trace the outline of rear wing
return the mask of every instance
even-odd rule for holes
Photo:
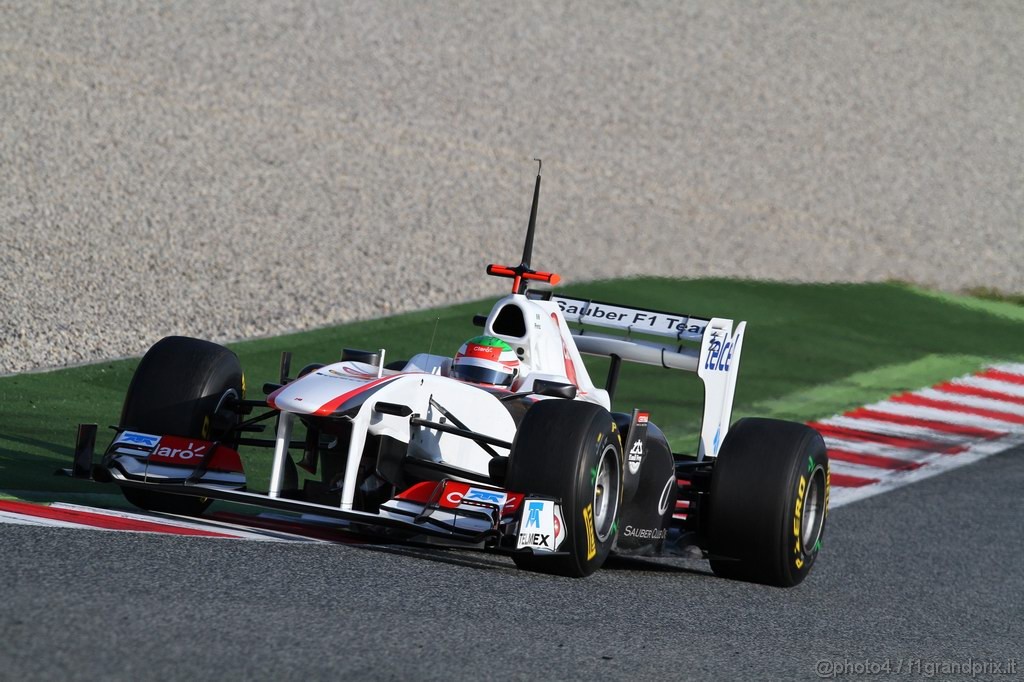
[[[680,340],[700,341],[710,320],[688,315],[642,309],[588,300],[578,299],[555,295],[550,299],[557,303],[566,322],[596,325],[625,331],[673,338]]]
[[[715,457],[729,429],[746,323],[723,318],[702,318],[690,315],[651,310],[555,295],[551,298],[559,307],[566,322],[596,326],[624,331],[627,336],[612,336],[581,330],[573,330],[573,338],[579,351],[586,354],[610,357],[614,363],[608,377],[611,385],[616,380],[618,361],[627,361],[695,372],[704,383],[705,395],[698,458]],[[633,333],[676,339],[676,344],[664,344],[653,341],[630,338]],[[683,341],[698,342],[700,348],[684,346]]]

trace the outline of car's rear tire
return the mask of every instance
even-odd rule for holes
[[[208,341],[184,337],[166,337],[152,346],[142,359],[134,374],[125,398],[119,428],[143,433],[210,439],[211,419],[222,397],[233,389],[239,398],[243,397],[243,381],[242,369],[237,356],[227,348]],[[122,491],[128,501],[143,509],[177,514],[198,515],[211,503],[210,499],[162,493],[122,485]]]
[[[591,574],[603,564],[613,546],[618,529],[618,518],[622,502],[622,446],[617,429],[610,413],[597,404],[551,399],[540,401],[528,409],[519,426],[510,456],[505,486],[510,491],[554,497],[560,500],[566,535],[559,550],[569,552],[561,556],[521,553],[513,554],[514,563],[521,569],[572,577],[583,577]]]
[[[713,469],[709,498],[707,540],[712,570],[718,576],[783,587],[796,586],[807,576],[818,554],[826,520],[829,489],[829,463],[824,441],[816,431],[803,424],[776,420],[753,418],[740,420],[729,430]]]

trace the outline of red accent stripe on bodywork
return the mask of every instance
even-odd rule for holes
[[[562,344],[564,365],[567,378],[575,386],[579,387],[575,365],[570,354],[564,338],[561,338]],[[561,336],[561,327],[556,313],[551,313],[551,318],[558,328]]]
[[[314,416],[330,416],[347,401],[372,388],[377,387],[396,378],[396,375],[375,380],[356,388],[329,401],[316,410]]]
[[[426,504],[429,501],[440,482],[436,481],[424,481],[418,483],[396,495],[396,499]]]

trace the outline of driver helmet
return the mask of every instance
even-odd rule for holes
[[[491,336],[478,336],[469,340],[461,346],[453,361],[450,376],[460,380],[481,384],[505,387],[510,387],[520,372],[520,364],[517,356],[511,346],[501,339]]]

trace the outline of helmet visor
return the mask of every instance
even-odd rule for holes
[[[465,381],[490,385],[507,386],[511,385],[514,377],[514,373],[509,371],[501,371],[489,368],[473,365],[461,364],[452,367],[450,375],[454,378]]]

